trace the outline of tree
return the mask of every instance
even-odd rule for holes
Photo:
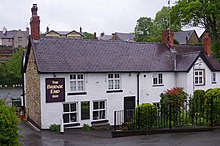
[[[166,30],[170,27],[171,30],[174,31],[179,31],[181,30],[181,26],[180,23],[172,23],[173,20],[172,19],[170,16],[170,11],[168,7],[163,7],[161,10],[156,13],[156,16],[154,22],[157,27],[159,35],[160,34],[162,34],[160,33]]]
[[[182,26],[188,25],[192,26],[196,26],[204,27],[205,29],[210,31],[212,36],[213,40],[216,41],[218,37],[219,25],[216,25],[219,23],[220,13],[220,1],[218,0],[179,0],[176,5],[172,7],[172,10],[171,15],[174,21],[174,22],[178,23],[180,22]]]
[[[20,145],[19,142],[19,138],[20,136],[18,132],[19,128],[18,129],[19,120],[17,116],[14,108],[12,107],[7,106],[1,99],[0,101],[0,112],[1,116],[0,121],[0,145],[3,146],[16,146]]]
[[[94,37],[95,36],[91,33],[85,32],[82,34],[84,35],[84,39],[93,39]]]
[[[24,50],[25,49],[20,49],[16,51],[17,52],[13,54],[11,58],[6,64],[1,67],[3,68],[4,66],[4,70],[2,70],[0,74],[2,74],[4,78],[4,81],[2,81],[3,83],[8,85],[11,86],[15,84],[22,84],[22,75],[21,71],[22,63],[22,58]]]
[[[169,28],[169,14],[170,12],[168,7],[164,7],[160,10],[162,11],[158,11],[154,20],[149,17],[140,17],[137,21],[137,23],[135,29],[135,40],[141,42],[161,42],[161,33]],[[170,26],[172,31],[177,31],[181,30],[181,26],[180,23],[176,23],[171,25]]]

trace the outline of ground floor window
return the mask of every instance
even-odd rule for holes
[[[83,120],[90,119],[90,102],[88,101],[84,101],[82,102],[81,103],[81,119]]]
[[[93,101],[93,120],[101,120],[106,118],[106,101]]]
[[[73,123],[77,122],[77,103],[64,103],[63,106],[63,120],[64,124],[69,123]]]

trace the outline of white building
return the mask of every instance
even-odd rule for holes
[[[29,42],[28,49],[25,59],[25,64],[24,69],[25,75],[26,109],[28,120],[37,126],[42,129],[48,129],[51,124],[60,124],[60,119],[63,118],[65,127],[81,127],[85,124],[91,124],[97,122],[109,122],[112,126],[114,121],[113,113],[116,111],[133,108],[138,104],[147,103],[158,103],[160,100],[160,94],[166,90],[177,86],[182,87],[188,94],[192,94],[194,90],[201,89],[206,90],[210,88],[215,88],[220,86],[220,63],[211,56],[210,51],[210,39],[206,39],[205,48],[197,46],[173,45],[173,33],[165,31],[162,36],[164,43],[141,43],[118,41],[89,40],[65,38],[53,38],[43,37],[39,39],[38,34],[32,34],[32,38]],[[35,4],[32,9],[32,24],[39,21],[39,16],[37,16],[37,7]],[[32,30],[39,26],[33,25]],[[37,30],[32,32],[40,34]],[[167,40],[169,33],[171,37]]]

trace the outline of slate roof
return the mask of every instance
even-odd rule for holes
[[[187,36],[188,40],[190,39],[192,35],[195,31],[196,30],[188,30],[190,31],[186,31],[174,32],[174,39],[178,41],[180,45],[181,44],[187,44],[186,38]]]
[[[112,35],[104,35],[98,38],[100,40],[111,40],[112,39]]]
[[[116,32],[115,34],[117,35],[120,40],[127,41],[134,42],[135,35],[130,33],[122,33]]]
[[[167,46],[160,43],[141,43],[120,41],[116,41],[110,40],[111,41],[93,40],[76,39],[66,38],[57,38],[43,37],[37,42],[32,42],[33,50],[35,55],[38,71],[42,73],[83,73],[90,72],[88,73],[97,72],[164,72],[175,71],[174,64],[174,55]],[[176,65],[177,63],[176,71],[188,71],[192,65],[196,60],[202,54],[201,47],[193,47],[181,45],[176,46],[177,53],[176,60],[177,58]],[[208,56],[202,55],[204,59],[212,62],[208,64],[212,70],[220,70],[220,63],[214,59],[210,59]]]
[[[9,30],[11,31],[7,31],[5,35],[2,30],[1,32],[0,30],[0,38],[2,39],[6,38],[5,39],[7,38],[8,40],[9,38],[13,39],[15,35],[18,31],[19,30]],[[20,31],[28,38],[29,35],[27,31]]]

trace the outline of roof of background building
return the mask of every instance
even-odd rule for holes
[[[43,37],[37,42],[32,42],[37,64],[38,71],[44,73],[51,73],[92,72],[146,72],[169,71],[175,71],[174,65],[174,55],[167,46],[159,43],[142,43],[119,41],[115,41],[89,40],[79,39],[57,38],[53,38]],[[212,59],[206,55],[202,55],[202,47],[195,47],[182,45],[178,45],[175,47],[177,52],[176,61],[177,66],[176,71],[188,71],[199,56],[202,56],[205,61],[209,60],[208,66],[209,65],[211,69],[218,70],[220,71],[220,63],[214,59]]]
[[[134,42],[135,34],[129,33],[121,33],[117,32],[115,33],[119,38],[120,40],[127,41]]]
[[[3,31],[0,31],[0,38],[3,39],[13,39],[15,35],[19,30],[9,30],[11,31],[7,31],[4,35]],[[27,31],[21,31],[28,39],[29,33]]]
[[[188,31],[184,31],[174,32],[174,39],[178,41],[180,45],[181,44],[187,44],[187,42],[191,37],[194,32],[196,33],[195,30],[190,30]]]

